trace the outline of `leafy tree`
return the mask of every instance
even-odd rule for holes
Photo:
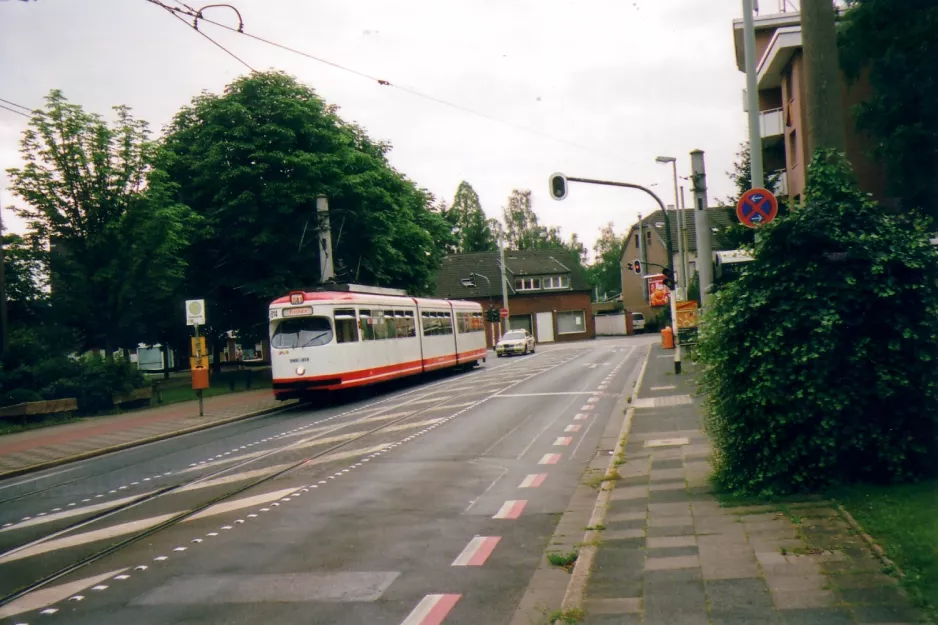
[[[45,283],[41,258],[34,247],[29,244],[22,236],[15,234],[7,234],[3,236],[5,284],[10,324],[25,323],[33,321],[43,313],[48,303],[48,298],[43,290]]]
[[[751,155],[748,142],[742,142],[736,155],[737,159],[731,171],[726,173],[736,188],[734,197],[727,197],[725,202],[721,203],[726,209],[731,221],[731,225],[727,227],[721,235],[729,249],[737,249],[751,246],[754,242],[754,230],[745,226],[740,223],[736,214],[736,206],[740,197],[747,191],[752,188],[751,179]],[[774,172],[764,175],[764,188],[774,193],[778,187],[781,174]],[[787,207],[783,202],[779,202],[779,217],[787,212]]]
[[[594,260],[589,273],[592,285],[598,288],[600,294],[615,293],[622,291],[621,265],[620,265],[624,241],[614,233],[614,223],[610,222],[600,230],[600,235],[593,246]]]
[[[832,483],[861,479],[890,481],[911,478],[934,470],[938,413],[938,253],[929,242],[924,220],[885,212],[858,189],[844,157],[820,150],[810,165],[805,206],[765,227],[745,272],[718,292],[702,331],[699,352],[709,407],[707,425],[717,450],[715,467],[717,479],[730,490],[760,493],[780,493],[821,489]]]
[[[560,248],[565,246],[558,227],[541,225],[532,207],[531,191],[514,189],[509,197],[508,205],[503,208],[504,236],[509,248],[519,250]]]
[[[574,262],[582,267],[585,266],[588,260],[588,249],[582,241],[580,241],[578,236],[576,233],[572,233],[567,241],[562,244],[564,248],[569,252]]]
[[[840,63],[848,78],[855,80],[866,75],[872,87],[873,94],[855,108],[857,128],[875,138],[875,154],[885,162],[890,191],[908,209],[920,208],[934,218],[938,217],[938,202],[935,198],[934,181],[938,172],[938,120],[933,103],[938,101],[938,82],[934,78],[938,69],[938,5],[932,0],[905,0],[901,2],[888,2],[881,0],[849,0],[848,7],[839,25],[838,40]]]
[[[468,182],[462,181],[458,187],[452,205],[444,214],[451,225],[456,238],[455,253],[465,253],[483,251],[491,251],[497,249],[495,236],[490,223],[481,207],[478,195]]]
[[[32,252],[49,277],[56,320],[77,332],[84,347],[104,347],[109,358],[116,347],[135,343],[144,333],[141,320],[148,315],[165,315],[165,304],[174,297],[185,270],[181,255],[185,246],[189,209],[169,199],[170,186],[163,176],[150,174],[153,152],[146,122],[134,119],[126,106],[115,107],[116,121],[113,125],[67,101],[62,92],[55,90],[47,96],[45,110],[33,115],[20,145],[24,167],[9,169],[13,190],[27,204],[13,210],[28,223]]]
[[[309,87],[284,74],[270,71],[239,78],[220,95],[204,93],[177,113],[162,144],[158,165],[179,188],[175,199],[192,207],[205,221],[189,254],[190,270],[186,293],[207,299],[208,318],[217,341],[233,329],[245,340],[266,335],[266,307],[270,300],[292,289],[312,287],[320,282],[316,197],[328,196],[336,270],[340,280],[403,288],[415,293],[430,292],[432,277],[453,237],[441,210],[430,210],[434,198],[391,167],[385,159],[390,145],[370,139],[362,128],[346,122]]]

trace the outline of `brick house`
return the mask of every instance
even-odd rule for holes
[[[781,172],[779,196],[788,196],[792,206],[802,204],[806,181],[806,169],[811,157],[805,146],[808,113],[805,103],[805,70],[800,15],[797,11],[772,15],[757,16],[754,21],[757,64],[756,63],[760,126],[765,172]],[[853,108],[871,95],[871,87],[864,77],[849,85],[841,73],[841,91],[846,143],[846,155],[853,167],[860,188],[884,204],[892,204],[893,200],[886,195],[885,166],[870,156],[874,144],[871,138],[857,131]],[[736,63],[739,71],[745,72],[742,18],[733,21]]]
[[[656,315],[663,309],[650,307],[647,300],[645,280],[626,267],[631,261],[642,258],[639,243],[639,223],[634,223],[625,236],[620,265],[622,284],[622,302],[625,309],[630,312],[641,312],[648,320]],[[642,273],[646,274],[660,273],[660,267],[655,265],[667,265],[667,241],[664,217],[659,209],[642,218],[641,229],[644,233],[646,259],[649,264]],[[726,249],[719,234],[732,222],[728,209],[724,207],[712,207],[706,210],[711,229],[713,251]],[[686,233],[688,270],[692,276],[696,271],[696,229],[694,209],[684,209],[687,227]],[[673,256],[673,267],[680,284],[681,280],[681,260],[679,252],[676,211],[668,210]]]
[[[509,312],[508,325],[510,329],[523,328],[531,332],[539,343],[580,340],[594,338],[595,332],[591,309],[591,290],[581,267],[570,258],[570,253],[562,248],[545,250],[505,251],[505,265]],[[500,285],[499,253],[495,251],[451,255],[444,258],[442,267],[436,277],[436,297],[477,301],[487,309],[491,303],[497,310],[502,304],[502,291]],[[474,272],[489,279],[477,278],[475,288],[464,287],[461,281]],[[486,322],[487,345],[492,346],[493,328]],[[502,330],[495,323],[494,336],[499,337]]]

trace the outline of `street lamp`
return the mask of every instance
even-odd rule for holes
[[[460,279],[462,286],[468,288],[477,288],[476,282],[476,278],[482,278],[487,282],[489,289],[489,295],[488,295],[490,304],[489,313],[495,310],[492,298],[492,289],[490,280],[487,276],[474,272],[470,272],[469,277]],[[490,322],[492,331],[492,345],[495,346],[495,321],[489,317],[488,321]]]
[[[687,297],[687,288],[690,282],[685,248],[684,243],[685,239],[684,234],[686,230],[686,216],[680,208],[678,189],[676,165],[676,157],[658,156],[655,161],[662,164],[672,163],[675,200],[674,206],[677,217],[677,228],[679,253],[681,260],[681,278],[680,282],[685,298]]]

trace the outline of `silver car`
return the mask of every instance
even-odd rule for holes
[[[526,330],[511,330],[503,335],[494,348],[498,357],[510,354],[523,354],[534,353],[536,345],[534,337]]]

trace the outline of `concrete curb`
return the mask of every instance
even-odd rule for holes
[[[128,442],[74,455],[5,472],[0,474],[0,480],[3,480],[60,466],[71,463],[93,458],[112,453],[184,435],[201,431],[247,419],[274,413],[294,407],[296,403],[289,404],[265,409],[187,428],[168,432],[146,438]]]
[[[885,552],[863,528],[855,519],[841,504],[837,503],[836,506],[841,515],[846,521],[863,539],[869,546],[872,551],[885,566],[893,568],[900,579],[906,576],[899,566],[886,556]]]
[[[562,604],[562,611],[580,610],[583,606],[587,584],[598,548],[598,544],[602,534],[602,530],[590,529],[584,535],[583,546],[579,552]],[[615,462],[624,452],[627,442],[635,409],[629,405],[626,411],[615,449],[604,474],[604,480],[609,480],[617,473]],[[600,492],[597,496],[588,527],[597,527],[603,523],[614,484],[612,488],[600,487]],[[649,346],[631,398],[636,399],[645,374],[652,350]]]

